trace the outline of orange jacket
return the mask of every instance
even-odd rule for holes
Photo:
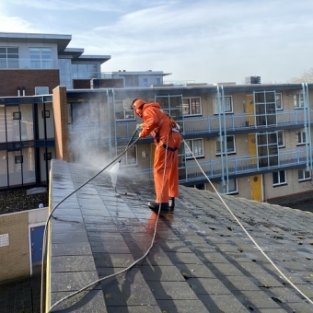
[[[172,132],[172,127],[171,122],[169,117],[166,113],[162,111],[159,103],[146,103],[143,108],[142,118],[144,122],[143,125],[143,129],[141,133],[142,139],[150,134],[154,137],[156,145],[158,143],[158,139],[166,144],[168,135]],[[158,138],[156,138],[156,134],[158,134]],[[170,142],[168,142],[168,143],[170,147]]]

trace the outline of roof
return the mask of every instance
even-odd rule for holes
[[[58,45],[58,50],[59,52],[64,50],[69,43],[71,41],[72,37],[71,35],[51,34],[29,33],[16,33],[4,32],[0,32],[0,42],[5,42],[9,44],[20,43],[45,43],[49,44],[53,43]]]
[[[146,76],[153,76],[157,75],[166,76],[171,75],[171,73],[165,73],[162,71],[154,71],[150,70],[146,71],[132,71],[120,70],[118,71],[112,72],[113,75],[128,76],[138,75],[139,76],[143,75]]]
[[[89,291],[80,294],[80,300],[74,297],[59,304],[57,309],[68,308],[61,312],[117,312],[121,313],[162,312],[198,313],[211,312],[258,312],[267,313],[298,312],[313,312],[313,307],[291,285],[282,279],[280,275],[248,238],[223,205],[215,193],[181,186],[174,213],[163,216],[159,220],[154,244],[148,256],[126,273],[102,282]],[[120,169],[115,190],[109,173],[105,171],[73,195],[56,209],[51,220],[49,272],[48,292],[52,303],[98,279],[125,268],[144,255],[152,242],[156,215],[148,209],[147,202],[154,199],[153,183],[147,179],[143,181],[133,174],[129,176]],[[313,234],[312,229],[313,217],[311,213],[231,196],[222,195],[225,201],[244,226],[267,254],[285,274],[305,294],[313,300]],[[52,207],[56,206],[62,199],[93,176],[98,171],[81,165],[52,160],[51,196]]]

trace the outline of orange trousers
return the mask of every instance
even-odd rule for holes
[[[181,143],[181,134],[173,132],[169,137],[168,144],[167,146],[173,149],[178,148],[174,151],[170,151],[172,150],[164,148],[162,144],[157,145],[155,153],[154,162],[154,178],[156,198],[156,203],[168,203],[170,197],[178,197],[179,193],[179,187],[178,180],[179,182],[178,165],[178,149]]]

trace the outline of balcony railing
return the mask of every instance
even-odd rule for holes
[[[306,153],[305,149],[296,149],[292,150],[289,150],[275,154],[259,157],[249,155],[237,157],[228,157],[226,167],[222,166],[223,159],[206,160],[198,162],[208,177],[212,179],[221,177],[224,170],[224,175],[231,175],[246,174],[258,172],[262,172],[262,170],[267,170],[278,171],[283,167],[290,167],[298,165],[306,165]],[[185,166],[180,168],[180,181],[181,183],[206,179],[199,167],[195,162],[187,162]]]
[[[59,69],[58,60],[47,60],[41,59],[43,60],[37,59],[23,58],[20,58],[16,59],[1,59],[0,62],[0,70],[3,69]]]

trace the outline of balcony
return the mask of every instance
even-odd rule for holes
[[[27,58],[10,59],[0,59],[0,70],[8,69],[12,70],[17,69],[59,69],[58,60],[48,60],[50,59],[45,60],[45,59],[40,60]]]
[[[206,174],[211,179],[217,179],[221,178],[224,170],[224,175],[233,176],[258,173],[281,170],[282,168],[293,167],[302,165],[306,165],[306,153],[305,149],[294,149],[271,155],[257,157],[248,155],[244,156],[232,157],[227,157],[227,165],[225,161],[224,168],[222,165],[223,159],[208,160],[200,161],[199,164]],[[199,167],[195,162],[187,162],[185,166],[180,168],[180,183],[183,184],[189,182],[194,182],[206,179]]]

